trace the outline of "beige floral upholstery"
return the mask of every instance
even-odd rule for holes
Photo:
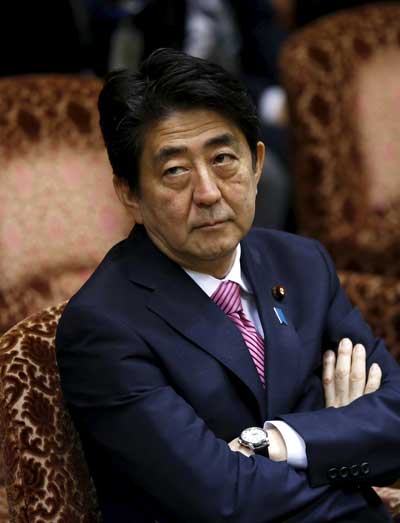
[[[85,281],[111,246],[127,235],[132,222],[115,195],[112,185],[112,174],[102,139],[98,122],[97,98],[102,85],[99,79],[89,76],[61,75],[25,75],[0,79],[0,334],[27,316],[69,298]],[[36,521],[70,521],[66,514],[58,520],[44,514]],[[0,488],[0,521],[5,521],[3,514],[4,489]],[[18,490],[9,490],[9,499],[18,504]],[[54,492],[53,505],[58,495],[64,497],[63,492]],[[36,463],[32,463],[32,474],[38,470]],[[18,521],[32,520],[19,517]]]
[[[323,242],[332,255],[338,269],[344,271],[342,281],[351,299],[360,307],[378,335],[382,335],[400,362],[400,303],[399,296],[400,274],[400,138],[400,29],[400,4],[377,4],[346,10],[316,21],[291,36],[284,48],[281,57],[282,82],[287,92],[291,123],[293,172],[295,181],[296,216],[300,233],[316,238]]]
[[[101,517],[97,509],[95,491],[82,452],[78,436],[63,402],[56,363],[54,340],[57,323],[66,304],[62,303],[29,317],[15,326],[0,338],[0,429],[3,436],[1,457],[3,462],[6,489],[8,498],[11,523],[40,523],[47,521],[54,523],[101,523]],[[400,491],[392,488],[376,488],[377,492],[383,497],[394,514],[400,513]],[[0,514],[1,521],[8,521],[3,488],[2,495],[2,510]]]
[[[6,488],[10,510],[11,523],[99,523],[101,519],[97,509],[95,491],[82,452],[79,439],[62,399],[55,356],[54,340],[57,323],[65,304],[46,309],[19,323],[0,338],[0,417]]]
[[[102,84],[100,80],[91,76],[30,75],[0,79],[0,329],[0,333],[28,315],[67,298],[78,289],[97,265],[110,247],[125,236],[131,227],[131,220],[116,197],[112,185],[112,174],[98,124],[97,98]]]
[[[390,511],[393,516],[393,523],[400,523],[400,484],[396,484],[396,488],[388,487],[383,487],[375,488],[376,491],[385,502]]]
[[[389,3],[364,6],[339,12],[316,21],[293,34],[284,46],[280,62],[282,83],[287,93],[291,127],[292,172],[294,176],[296,215],[299,233],[321,240],[331,253],[338,269],[341,281],[351,299],[359,308],[377,335],[383,337],[394,356],[400,361],[400,94],[400,5]],[[395,514],[400,513],[400,490],[388,488],[376,490]]]
[[[11,523],[101,523],[101,517],[98,511],[95,491],[82,452],[79,439],[62,399],[56,362],[54,340],[57,323],[66,304],[49,308],[26,319],[18,324],[0,338],[0,429],[3,436],[2,447],[2,458],[4,462],[5,484],[9,502]],[[394,514],[400,513],[400,491],[392,488],[376,488],[377,492],[383,497]],[[4,506],[1,521],[7,521]]]
[[[332,253],[338,268],[400,277],[400,139],[400,5],[395,3],[365,6],[328,16],[313,23],[291,36],[281,55],[282,82],[287,92],[292,129],[293,172],[295,179],[296,211],[300,232],[320,239]]]
[[[339,274],[341,282],[347,293],[358,307],[372,328],[375,335],[383,338],[394,356],[400,363],[400,279],[384,276],[365,273],[360,273],[349,271],[340,271]]]

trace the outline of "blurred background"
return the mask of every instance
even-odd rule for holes
[[[217,62],[233,73],[246,85],[258,108],[262,124],[261,136],[269,151],[260,190],[255,225],[271,227],[296,232],[297,226],[293,200],[293,184],[288,147],[288,109],[279,71],[279,58],[281,49],[289,35],[317,19],[338,11],[369,3],[361,0],[56,0],[43,0],[39,3],[21,0],[4,2],[2,6],[2,26],[0,40],[3,51],[0,66],[0,76],[46,73],[93,75],[102,79],[110,70],[122,68],[137,69],[141,61],[158,47],[171,47],[183,50],[187,53]]]
[[[359,307],[377,336],[382,336],[395,357],[400,359],[400,2],[370,2],[358,0],[40,0],[4,0],[1,5],[0,60],[0,275],[0,335],[27,316],[69,298],[81,286],[110,247],[128,233],[131,224],[113,193],[110,170],[98,126],[97,97],[106,73],[123,67],[135,71],[153,49],[170,46],[223,65],[246,86],[259,112],[262,138],[268,153],[257,197],[255,225],[310,236],[323,242],[331,254],[350,299]],[[395,513],[400,511],[400,494],[379,491]],[[0,505],[3,499],[3,521],[8,521],[6,498],[0,488]],[[9,483],[9,497],[17,490]]]

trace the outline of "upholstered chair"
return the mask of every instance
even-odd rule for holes
[[[21,76],[0,79],[0,327],[0,333],[28,315],[69,297],[80,287],[100,261],[108,249],[127,234],[131,225],[130,220],[113,191],[111,169],[107,158],[98,123],[97,99],[102,83],[99,79],[89,76],[47,75]]]
[[[101,517],[98,511],[95,490],[82,451],[79,438],[63,401],[55,355],[55,335],[58,321],[65,306],[64,302],[59,305],[44,310],[20,322],[0,338],[0,429],[2,436],[1,448],[4,465],[5,487],[1,492],[3,497],[6,490],[9,506],[9,519],[3,515],[0,521],[15,523],[41,523],[46,520],[55,523],[101,523]],[[392,488],[376,489],[395,515],[400,513],[400,491]]]
[[[5,485],[9,506],[10,523],[40,523],[46,521],[54,523],[101,523],[95,492],[82,451],[79,438],[63,402],[56,363],[54,338],[58,321],[65,303],[41,311],[20,322],[0,338],[0,421],[2,453],[4,461]]]
[[[295,190],[296,220],[300,234],[320,239],[331,253],[350,297],[359,307],[377,334],[384,337],[389,348],[400,361],[400,69],[400,5],[395,3],[381,3],[345,10],[318,20],[291,35],[283,49],[280,62],[282,83],[287,93],[290,118],[292,167]]]
[[[280,58],[282,84],[286,90],[290,117],[292,168],[294,178],[296,219],[300,233],[321,240],[333,256],[342,283],[351,299],[359,308],[377,336],[383,337],[394,356],[400,361],[400,70],[400,4],[389,3],[363,6],[337,13],[316,21],[293,34],[285,45]],[[400,514],[400,491],[392,488],[376,488],[394,514]]]

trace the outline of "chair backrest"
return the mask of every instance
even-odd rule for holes
[[[46,309],[20,322],[0,338],[0,418],[5,481],[11,522],[37,523],[47,521],[54,523],[100,523],[95,492],[82,451],[79,438],[63,402],[56,363],[54,341],[57,324],[65,305],[61,305]]]
[[[31,313],[66,299],[81,286],[110,247],[125,236],[133,224],[115,195],[112,184],[112,172],[107,157],[98,122],[97,98],[102,85],[100,80],[91,76],[67,75],[25,75],[0,79],[0,325],[0,333]]]
[[[339,271],[338,274],[342,285],[351,301],[360,311],[372,329],[375,336],[383,339],[394,358],[400,363],[400,279],[393,277],[356,271]]]
[[[287,91],[292,133],[293,172],[295,177],[295,201],[298,227],[301,233],[320,239],[329,248],[339,269],[354,269],[396,277],[400,275],[400,103],[400,5],[393,3],[381,3],[342,11],[318,20],[292,35],[284,46],[280,60],[282,83]]]

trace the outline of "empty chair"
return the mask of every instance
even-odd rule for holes
[[[0,79],[0,289],[0,333],[28,315],[67,298],[81,286],[111,246],[128,233],[131,222],[113,192],[112,176],[98,124],[97,100],[102,81],[94,77],[59,75],[32,75]]]

